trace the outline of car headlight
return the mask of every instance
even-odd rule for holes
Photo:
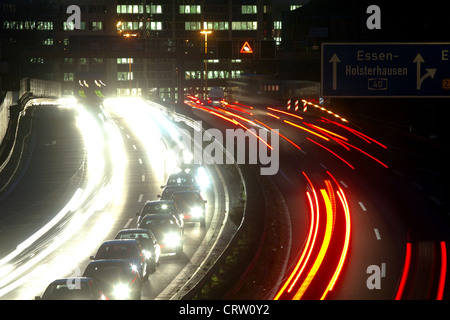
[[[181,238],[179,234],[175,233],[170,233],[166,235],[164,239],[165,240],[165,244],[169,247],[175,247],[179,245],[181,241]]]
[[[195,207],[190,210],[190,212],[191,216],[195,218],[200,217],[203,215],[203,211],[201,207]]]
[[[146,259],[150,259],[152,257],[152,253],[148,250],[144,250],[142,251],[144,256]]]
[[[134,272],[138,272],[139,271],[138,267],[134,264],[132,265],[132,269]]]
[[[124,284],[119,284],[114,287],[113,292],[114,297],[119,300],[124,300],[129,298],[129,295],[130,291],[128,285]]]

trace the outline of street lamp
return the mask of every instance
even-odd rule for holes
[[[205,100],[206,98],[208,89],[207,84],[207,63],[207,55],[208,51],[207,48],[207,44],[208,34],[210,34],[213,32],[210,30],[203,30],[199,32],[204,35],[205,39],[205,74],[204,78],[205,82]]]

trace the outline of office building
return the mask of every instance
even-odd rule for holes
[[[62,82],[63,94],[76,94],[78,80],[85,75],[99,74],[107,85],[106,94],[120,96],[129,95],[173,101],[179,101],[179,93],[204,94],[206,88],[217,86],[226,87],[244,75],[275,73],[273,60],[277,57],[271,52],[263,57],[261,50],[283,50],[283,20],[289,12],[300,7],[304,1],[252,0],[198,1],[152,0],[80,0],[75,3],[80,9],[80,26],[74,20],[68,21],[74,12],[66,12],[74,2],[70,0],[30,0],[10,1],[0,5],[0,38],[1,44],[0,71],[2,91],[13,89],[24,76]],[[269,43],[277,43],[272,48]],[[225,50],[225,55],[219,53]]]

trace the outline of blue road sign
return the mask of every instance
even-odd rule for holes
[[[450,97],[450,43],[322,43],[322,52],[321,96],[327,97]]]

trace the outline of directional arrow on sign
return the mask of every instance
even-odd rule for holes
[[[416,89],[419,90],[421,89],[421,86],[424,80],[429,77],[434,78],[434,76],[436,72],[437,69],[425,69],[426,73],[422,76],[421,75],[421,63],[425,62],[423,58],[419,52],[413,61],[413,62],[417,64],[417,76]]]
[[[341,62],[337,55],[334,53],[330,60],[328,62],[333,64],[333,70],[332,85],[332,89],[335,90],[337,89],[337,63],[339,63]]]

